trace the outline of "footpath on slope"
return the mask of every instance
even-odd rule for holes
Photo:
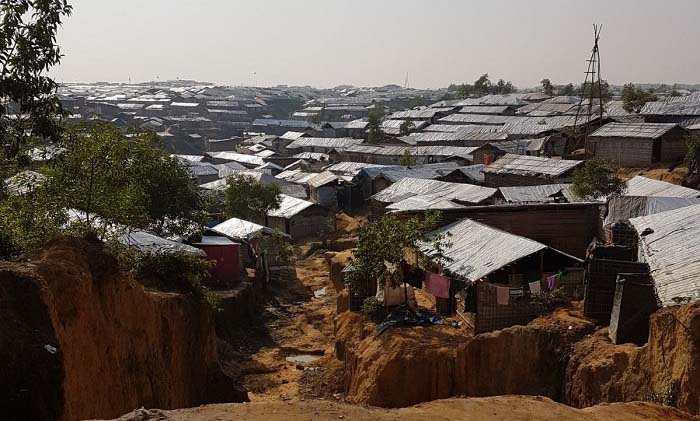
[[[236,335],[231,335],[220,343],[220,352],[227,372],[238,380],[253,402],[294,401],[316,398],[336,400],[341,399],[343,376],[343,364],[335,358],[334,351],[335,342],[333,321],[336,309],[337,292],[330,282],[327,258],[336,253],[330,249],[347,254],[345,250],[354,244],[353,239],[359,229],[359,220],[340,214],[337,221],[338,232],[332,237],[322,242],[311,242],[295,245],[293,249],[293,261],[296,275],[291,279],[273,283],[264,294],[264,302],[256,318],[249,326],[241,327]]]

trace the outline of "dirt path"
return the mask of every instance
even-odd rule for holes
[[[249,398],[254,402],[301,400],[311,398],[337,398],[340,390],[339,376],[334,374],[340,367],[333,355],[334,349],[333,320],[337,294],[329,282],[328,269],[323,250],[318,250],[307,257],[309,244],[294,247],[296,279],[278,283],[271,286],[267,294],[267,301],[257,326],[241,335],[231,346],[236,351],[228,352],[227,363],[231,370],[237,372],[242,386],[249,391]]]

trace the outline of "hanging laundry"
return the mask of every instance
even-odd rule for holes
[[[427,292],[433,295],[438,298],[450,298],[450,282],[449,278],[429,272],[425,272],[425,288]]]
[[[541,283],[540,281],[537,281],[529,283],[529,288],[532,295],[539,295],[541,292]]]
[[[496,292],[497,304],[500,305],[507,305],[509,304],[510,296],[510,288],[508,287],[496,287]]]
[[[557,276],[555,275],[553,275],[546,278],[548,288],[550,291],[556,289],[557,287]]]
[[[406,283],[416,288],[421,289],[425,278],[425,271],[417,267],[412,266],[403,260],[401,263],[401,270],[403,274],[404,280]]]

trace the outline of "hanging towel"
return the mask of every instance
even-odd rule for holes
[[[541,292],[541,283],[540,281],[537,281],[529,283],[529,288],[532,295],[539,295]]]
[[[496,287],[497,303],[499,305],[507,305],[509,304],[510,294],[510,288],[508,287]]]
[[[427,292],[433,295],[438,298],[443,298],[450,299],[450,282],[449,278],[429,272],[426,272],[425,277],[425,288]]]
[[[557,279],[556,275],[553,275],[546,278],[548,288],[550,291],[556,289],[557,287]]]

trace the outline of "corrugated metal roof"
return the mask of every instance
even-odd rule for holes
[[[376,167],[363,168],[361,171],[372,179],[382,176],[390,181],[395,182],[403,178],[407,178],[436,179],[444,176],[457,170],[459,166],[456,162],[447,162],[445,163],[431,164],[412,167],[410,168],[400,166]]]
[[[444,268],[449,272],[472,282],[476,282],[492,273],[517,261],[547,248],[546,246],[533,240],[507,233],[479,223],[469,219],[464,219],[434,231],[430,234],[431,238],[449,233],[451,235],[445,240],[451,244],[445,248],[444,255],[449,259]],[[437,251],[431,246],[425,245],[422,250],[429,256]]]
[[[311,152],[302,152],[304,153],[299,153],[292,156],[293,158],[300,159],[318,161],[327,161],[330,159],[329,155],[325,153]]]
[[[261,234],[271,234],[275,231],[271,228],[267,227],[248,221],[237,218],[231,218],[211,228],[211,230],[232,238],[249,241]]]
[[[313,188],[318,188],[330,183],[337,182],[338,178],[335,174],[329,171],[325,171],[315,175],[306,181],[309,186]]]
[[[627,182],[627,189],[624,195],[631,196],[647,196],[670,197],[689,197],[691,198],[700,197],[700,191],[666,182],[647,178],[640,176],[636,176]]]
[[[487,106],[506,105],[519,107],[528,104],[528,102],[521,99],[516,94],[494,94],[490,95],[487,95],[480,98],[471,98],[459,101],[453,105],[458,106],[470,106],[483,105]]]
[[[688,206],[700,204],[700,198],[670,197],[638,196],[614,196],[609,199],[607,206],[607,215],[605,219],[605,225],[612,224],[618,222],[625,222],[633,218],[651,215]]]
[[[522,155],[507,154],[484,169],[484,173],[503,174],[512,174],[528,176],[540,176],[555,177],[563,175],[577,166],[583,163],[583,161],[567,160],[560,160],[556,159]]]
[[[505,200],[509,203],[542,203],[553,202],[554,200],[553,196],[559,193],[564,189],[568,188],[571,184],[551,184],[549,185],[523,186],[511,187],[501,187],[499,189]]]
[[[424,210],[444,210],[449,209],[464,208],[464,206],[438,196],[432,195],[421,195],[407,198],[398,202],[390,204],[386,209],[391,211],[398,212]]]
[[[385,203],[395,203],[410,197],[419,195],[424,196],[428,195],[438,197],[447,200],[454,200],[465,203],[474,204],[482,203],[496,194],[497,189],[468,184],[444,182],[435,180],[430,180],[414,178],[402,178],[397,182],[373,196],[372,199]]]
[[[470,158],[472,153],[480,148],[477,147],[434,146],[391,146],[369,145],[357,145],[346,149],[346,152],[351,153],[369,154],[373,155],[392,156],[401,156],[407,151],[415,156],[436,156],[447,157],[454,156]]]
[[[461,141],[488,142],[492,142],[503,141],[507,139],[508,134],[504,132],[476,132],[472,130],[465,130],[462,126],[460,129],[454,132],[430,132],[418,133],[411,136],[418,143],[443,142],[447,142],[452,141],[456,142]]]
[[[388,117],[389,120],[423,119],[428,120],[434,118],[438,114],[450,112],[454,109],[452,108],[427,108],[420,110],[414,110],[400,111],[390,114]]]
[[[206,155],[214,159],[232,161],[254,165],[262,165],[266,162],[262,158],[254,155],[249,155],[233,152],[221,151],[223,152],[207,152]]]
[[[285,147],[288,149],[296,149],[306,147],[312,147],[346,149],[349,147],[363,143],[363,139],[343,138],[323,138],[308,137],[295,140]]]
[[[604,125],[588,136],[593,137],[610,137],[633,138],[655,139],[659,138],[678,125],[670,123],[625,123],[613,122]]]
[[[282,194],[281,197],[282,198],[279,209],[273,210],[268,212],[268,216],[277,217],[281,218],[288,219],[296,215],[306,209],[314,205],[313,203],[308,201]]]
[[[303,132],[298,132],[288,131],[281,136],[282,139],[293,140],[295,140],[303,137],[307,134]]]
[[[459,111],[459,113],[464,114],[483,114],[500,115],[504,113],[508,110],[512,108],[511,106],[463,106]]]
[[[639,243],[640,252],[643,259],[649,266],[658,298],[665,307],[676,304],[674,298],[688,297],[693,301],[700,301],[700,205],[694,205],[653,215],[630,219],[630,222],[640,236]],[[646,230],[648,234],[642,235]]]
[[[367,168],[371,168],[375,167],[379,168],[396,167],[394,166],[389,166],[378,164],[371,164],[359,162],[341,162],[334,164],[327,167],[325,169],[332,172],[336,174],[349,175],[354,176],[358,174],[362,169]]]
[[[643,115],[655,115],[678,116],[700,116],[700,93],[696,93],[682,97],[671,97],[662,101],[648,102],[644,105],[640,113]]]
[[[205,254],[202,250],[182,243],[166,239],[144,231],[136,230],[123,235],[119,239],[120,242],[128,247],[133,247],[145,253],[168,252],[185,252],[197,256],[204,256]]]

